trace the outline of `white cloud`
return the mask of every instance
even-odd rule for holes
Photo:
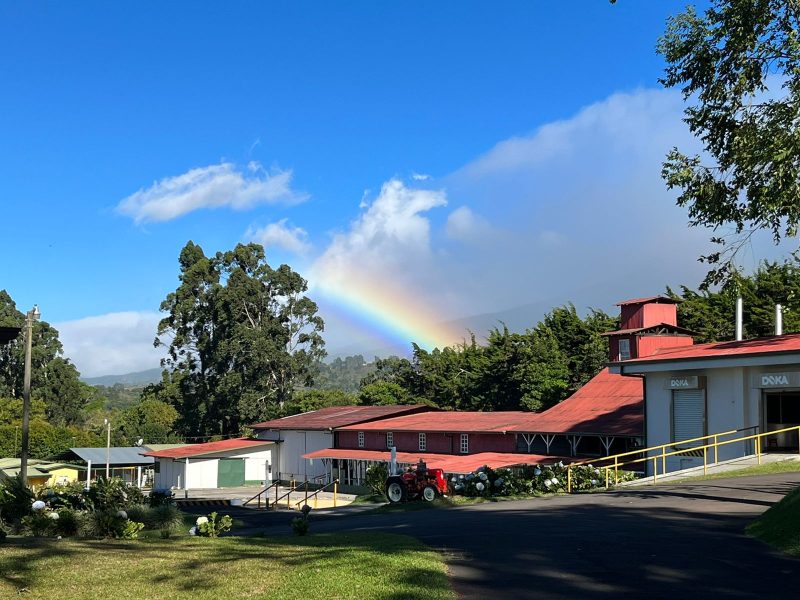
[[[427,174],[414,173],[413,172],[411,176],[413,181],[426,181],[431,179],[431,176]]]
[[[493,229],[487,220],[473,212],[468,206],[462,206],[449,213],[445,226],[445,232],[448,238],[464,242],[487,241],[493,234]]]
[[[256,242],[267,248],[279,248],[298,255],[304,255],[311,251],[312,246],[308,241],[308,234],[304,229],[287,225],[287,219],[284,218],[277,222],[269,224],[261,228],[249,227],[244,236],[248,241]]]
[[[136,223],[168,221],[200,209],[227,207],[237,210],[245,210],[261,204],[280,203],[292,204],[304,201],[308,196],[291,190],[292,171],[287,170],[265,171],[258,162],[252,161],[247,166],[249,174],[226,162],[216,165],[192,169],[183,174],[165,178],[144,189],[140,190],[124,199],[117,205],[117,211],[134,219]]]
[[[315,269],[325,271],[329,277],[339,274],[346,278],[349,269],[385,269],[388,265],[426,257],[430,251],[430,224],[424,213],[437,207],[445,206],[447,202],[444,192],[440,191],[411,189],[395,178],[384,184],[378,196],[370,205],[361,200],[365,210],[346,233],[338,233],[316,263]]]
[[[163,349],[153,347],[158,322],[163,316],[156,312],[138,312],[130,311],[105,314],[54,324],[64,347],[64,353],[76,366],[83,377],[91,377],[140,371],[159,367],[160,360],[165,354]]]

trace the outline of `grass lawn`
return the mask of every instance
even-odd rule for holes
[[[663,482],[664,485],[671,485],[677,483],[682,483],[744,476],[773,474],[791,472],[800,472],[800,460],[784,460],[786,461],[775,462],[758,465],[730,471],[715,473],[703,476],[689,477],[676,480],[668,480]]]
[[[779,502],[771,507],[756,520],[748,526],[747,533],[783,551],[796,556],[800,556],[800,487],[788,494]]]
[[[230,598],[298,598],[455,599],[447,577],[445,564],[439,555],[411,537],[392,534],[369,533],[311,535],[304,537],[277,536],[266,538],[225,537],[214,539],[201,538],[153,539],[129,541],[61,540],[26,538],[13,538],[0,545],[0,597],[15,597],[64,600],[81,599],[111,600],[117,598],[165,600],[181,598],[226,600]]]

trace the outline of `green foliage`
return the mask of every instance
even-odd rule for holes
[[[117,536],[120,539],[138,539],[138,534],[144,527],[143,523],[130,520],[126,520],[123,524]]]
[[[695,341],[700,343],[733,339],[735,334],[734,316],[736,296],[741,294],[744,302],[743,325],[745,337],[762,337],[774,333],[774,304],[782,304],[784,332],[800,332],[800,257],[794,255],[782,263],[764,261],[751,276],[740,275],[730,280],[717,291],[704,290],[697,292],[683,285],[679,294],[667,287],[668,296],[682,300],[678,307],[678,323],[696,333]]]
[[[593,310],[584,318],[580,317],[572,304],[552,310],[537,326],[523,333],[511,333],[506,326],[490,331],[485,345],[479,345],[473,335],[469,341],[429,352],[414,345],[413,362],[395,357],[376,361],[376,370],[361,381],[360,404],[399,404],[422,403],[452,410],[545,410],[572,394],[602,369],[607,359],[607,340],[599,335],[616,327],[617,321],[601,311]]]
[[[93,482],[91,487],[84,495],[88,504],[96,511],[108,511],[112,512],[126,509],[135,505],[140,505],[144,503],[144,496],[139,488],[127,485],[123,480],[117,477],[106,478],[102,477]]]
[[[31,507],[34,500],[34,494],[28,487],[24,485],[20,476],[11,478],[7,478],[0,482],[0,519],[11,524],[18,522],[21,518],[27,515],[31,512]]]
[[[150,508],[148,527],[164,532],[171,533],[178,531],[183,525],[183,514],[174,505],[168,504],[163,504]]]
[[[365,385],[361,389],[358,396],[358,404],[363,405],[375,406],[380,405],[395,405],[414,404],[418,402],[408,391],[400,385],[396,383],[388,381],[378,381]]]
[[[174,505],[174,494],[171,490],[167,489],[165,490],[152,490],[148,498],[150,507],[156,507],[164,505]]]
[[[37,537],[44,537],[53,535],[56,529],[56,521],[59,517],[58,513],[42,510],[33,511],[21,519],[21,532],[25,535]]]
[[[206,516],[198,517],[195,528],[195,535],[203,537],[217,537],[221,534],[230,530],[233,523],[232,518],[228,515],[219,516],[215,511]]]
[[[71,447],[87,447],[100,446],[103,442],[100,437],[90,432],[74,427],[57,427],[45,421],[36,420],[30,422],[29,435],[29,457],[39,459],[49,459],[63,453]],[[0,456],[9,457],[19,457],[21,445],[21,425],[0,425]]]
[[[55,523],[55,533],[64,537],[72,537],[77,536],[81,528],[82,518],[82,513],[73,509],[67,508],[61,508],[55,513],[59,516]]]
[[[309,528],[309,522],[307,517],[303,516],[297,516],[291,520],[291,526],[294,533],[299,536],[304,536],[308,534]]]
[[[18,425],[22,423],[23,402],[21,398],[0,398],[0,425]],[[31,421],[46,420],[45,407],[45,403],[40,400],[32,400],[30,406],[29,418]]]
[[[362,354],[343,358],[338,357],[329,363],[320,361],[315,365],[314,384],[314,389],[329,390],[340,390],[351,394],[358,392],[361,380],[376,371],[376,363],[366,363]]]
[[[333,406],[345,406],[357,404],[358,398],[353,394],[340,390],[302,389],[295,392],[291,400],[284,405],[281,414],[288,415],[303,413]]]
[[[35,321],[32,328],[31,377],[31,399],[43,401],[48,420],[57,427],[82,424],[84,408],[95,393],[91,387],[80,381],[77,369],[63,355],[62,345],[58,338],[58,331],[45,321]],[[25,343],[24,331],[14,341],[0,346],[0,397],[21,398],[23,390]],[[0,290],[0,325],[23,327],[26,315],[16,309],[14,301],[5,290]]]
[[[311,384],[314,365],[324,356],[322,336],[323,323],[317,312],[317,305],[306,296],[307,282],[286,264],[274,269],[267,264],[263,248],[258,244],[238,245],[234,250],[207,257],[199,246],[189,241],[180,253],[180,286],[160,304],[167,316],[159,323],[157,345],[162,337],[170,339],[163,382],[143,392],[175,406],[180,416],[176,426],[183,435],[207,435],[237,433],[243,425],[277,416],[283,404],[290,401],[296,387]]]
[[[180,438],[173,433],[172,429],[179,416],[175,408],[165,402],[152,398],[145,398],[135,405],[131,406],[122,413],[120,421],[120,430],[128,444],[132,444],[140,438],[152,443],[162,443],[181,442]]]
[[[691,6],[670,20],[657,48],[668,63],[662,83],[669,87],[679,87],[690,104],[684,111],[686,124],[703,143],[703,154],[687,155],[675,148],[667,156],[662,173],[669,187],[679,189],[678,205],[688,207],[691,225],[714,229],[731,228],[736,233],[732,243],[723,236],[712,237],[721,250],[701,258],[713,266],[704,283],[704,287],[722,282],[736,273],[734,262],[737,252],[756,230],[770,230],[775,243],[797,234],[800,215],[800,144],[796,143],[800,135],[800,14],[796,3],[783,0],[714,0],[702,16]]]
[[[385,490],[386,482],[389,475],[387,463],[380,462],[372,465],[367,469],[365,481],[367,485],[375,496],[382,496]]]

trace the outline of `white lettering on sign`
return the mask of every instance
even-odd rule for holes
[[[675,379],[671,379],[670,387],[675,388],[686,388],[690,387],[690,383],[689,383],[688,379]]]
[[[789,385],[788,375],[761,375],[761,382],[762,386],[770,386],[785,385]]]

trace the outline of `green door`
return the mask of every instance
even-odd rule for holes
[[[244,486],[245,482],[245,466],[244,459],[236,458],[220,458],[218,462],[218,487],[231,487]]]

